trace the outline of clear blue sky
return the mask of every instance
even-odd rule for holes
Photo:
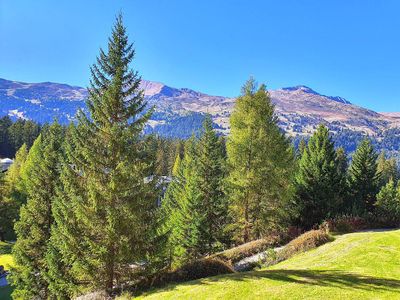
[[[0,0],[0,77],[15,80],[31,82],[51,81],[86,86],[89,79],[89,66],[94,62],[100,46],[104,47],[116,14],[123,12],[129,35],[136,45],[137,55],[134,66],[145,79],[160,81],[174,87],[187,87],[215,95],[236,96],[243,82],[251,75],[272,89],[302,84],[310,87],[323,94],[343,96],[354,103],[380,111],[400,111],[400,1],[338,0],[334,1],[308,0],[275,1],[227,0],[107,0]]]

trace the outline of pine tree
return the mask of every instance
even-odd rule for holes
[[[297,151],[297,155],[298,159],[300,159],[305,150],[307,146],[307,143],[304,138],[301,138],[300,142],[299,143]]]
[[[343,200],[338,192],[341,188],[341,183],[342,179],[339,175],[340,168],[338,165],[337,156],[334,148],[334,144],[329,136],[329,131],[324,125],[320,125],[317,130],[310,139],[306,148],[299,162],[299,169],[296,176],[297,195],[297,199],[300,209],[299,219],[300,225],[309,228],[320,222],[325,218],[332,216],[341,205]]]
[[[200,247],[200,234],[199,230],[200,226],[199,203],[200,196],[199,181],[196,158],[197,153],[195,137],[193,135],[185,144],[185,151],[183,159],[179,165],[171,183],[169,185],[162,203],[165,220],[164,229],[168,233],[167,252],[171,266],[176,266],[195,258],[201,256]]]
[[[370,212],[373,210],[379,188],[380,175],[377,171],[377,155],[369,139],[364,139],[359,144],[353,157],[349,170],[349,180],[353,211],[356,213]]]
[[[382,151],[379,155],[377,161],[377,171],[380,175],[380,179],[379,186],[382,187],[387,184],[390,180],[397,181],[399,176],[399,171],[397,163],[395,159],[391,158],[387,159],[385,151]]]
[[[22,184],[21,173],[26,161],[28,153],[26,145],[24,143],[18,151],[17,151],[15,160],[8,170],[3,180],[2,192],[0,196],[0,240],[9,239],[15,239],[14,229],[13,231],[14,223],[18,218],[19,208],[26,200],[26,192]]]
[[[147,145],[141,135],[144,125],[150,117],[151,111],[146,111],[146,103],[140,85],[141,80],[137,73],[129,68],[135,53],[133,45],[129,43],[121,15],[116,21],[109,40],[107,53],[100,49],[100,55],[91,69],[92,76],[87,103],[90,117],[81,112],[77,115],[78,123],[76,127],[71,128],[71,138],[66,150],[68,161],[63,167],[61,177],[62,188],[59,193],[53,211],[56,220],[54,230],[59,242],[54,244],[55,252],[61,253],[65,270],[73,280],[62,283],[58,278],[54,278],[55,284],[59,283],[67,289],[67,293],[80,293],[88,290],[103,289],[109,291],[130,272],[129,264],[146,260],[151,244],[150,234],[154,229],[152,222],[157,202],[155,183],[149,173],[151,165],[147,160]],[[53,255],[54,269],[57,269],[57,257]]]
[[[344,213],[348,212],[348,194],[349,190],[348,183],[348,158],[345,149],[342,147],[340,147],[336,149],[336,162],[338,175],[339,185],[339,190],[337,191],[342,203],[341,202],[342,205],[338,207],[337,213]]]
[[[213,129],[211,117],[207,116],[203,124],[203,131],[200,137],[198,148],[198,160],[197,169],[199,182],[200,196],[198,206],[200,218],[200,245],[203,247],[199,250],[203,255],[212,253],[221,248],[229,239],[225,229],[228,224],[228,203],[224,188],[224,183],[226,171],[226,159],[223,147],[217,135]]]
[[[166,139],[158,137],[157,140],[157,149],[155,162],[156,164],[156,174],[160,176],[165,176],[169,175],[170,171],[169,169],[168,148],[168,142]]]
[[[257,90],[254,80],[250,79],[242,89],[242,94],[236,101],[233,113],[230,118],[231,132],[227,144],[227,150],[230,172],[228,180],[230,186],[231,204],[231,210],[234,217],[234,222],[237,226],[237,240],[245,242],[263,236],[271,228],[282,225],[284,221],[292,211],[293,207],[290,203],[293,194],[292,183],[294,163],[294,153],[289,141],[280,130],[277,124],[277,118],[274,113],[274,107],[264,84]]]
[[[50,237],[50,229],[53,222],[52,211],[52,204],[55,194],[55,188],[58,182],[59,176],[59,165],[61,152],[62,134],[62,127],[55,122],[48,130],[45,134],[38,137],[30,151],[27,160],[32,162],[32,167],[29,171],[29,176],[24,180],[27,194],[27,203],[21,207],[20,214],[20,219],[15,225],[17,240],[13,248],[13,256],[15,260],[16,266],[12,273],[12,280],[15,287],[13,294],[15,298],[32,299],[36,298],[45,299],[49,297],[47,280],[44,275],[47,269],[46,255],[48,241]]]
[[[0,157],[9,157],[9,158],[13,157],[14,153],[13,149],[12,142],[9,135],[9,129],[12,124],[12,122],[9,116],[5,116],[1,118],[0,119]]]
[[[377,195],[377,200],[375,204],[377,211],[377,215],[382,218],[382,220],[388,223],[388,225],[395,226],[399,226],[400,222],[400,187],[399,182],[395,182],[391,178],[386,185],[382,187],[380,191]]]

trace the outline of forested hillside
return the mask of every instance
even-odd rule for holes
[[[369,135],[377,148],[398,155],[399,150],[400,132],[399,126],[400,120],[397,114],[381,114],[365,108],[359,107],[340,97],[324,96],[304,85],[276,90],[270,90],[271,101],[275,105],[278,118],[278,125],[289,136],[293,137],[296,143],[302,138],[308,138],[321,123],[325,124],[333,134],[337,144],[344,147],[348,152],[353,152],[357,144],[365,135]],[[209,95],[186,88],[179,89],[170,87],[161,83],[142,80],[140,88],[144,90],[144,96],[149,106],[155,106],[155,111],[145,126],[145,132],[159,134],[165,137],[180,138],[187,138],[200,129],[206,114],[211,116],[215,127],[220,134],[228,135],[230,129],[229,118],[235,103],[235,98]],[[25,83],[0,79],[0,115],[8,115],[14,120],[18,118],[29,119],[42,124],[52,122],[55,117],[62,124],[67,124],[72,121],[76,121],[75,116],[77,110],[81,108],[87,112],[84,100],[88,97],[87,89],[54,83]]]

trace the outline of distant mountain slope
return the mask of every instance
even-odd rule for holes
[[[290,135],[308,136],[313,132],[318,124],[323,123],[327,124],[333,132],[347,130],[359,133],[377,136],[388,129],[400,126],[400,114],[392,113],[382,114],[352,104],[344,98],[321,95],[307,86],[297,86],[270,91],[272,100],[275,104],[280,126]],[[167,86],[161,83],[143,80],[142,86],[149,104],[156,107],[156,111],[148,125],[147,132],[155,131],[167,136],[187,137],[199,127],[205,114],[211,114],[214,122],[219,130],[226,135],[229,131],[229,117],[234,105],[235,99],[221,96],[213,96],[185,88],[180,89]],[[74,120],[74,115],[79,108],[85,109],[86,89],[65,84],[51,83],[26,83],[0,79],[0,115],[9,115],[15,118],[24,118],[31,119],[41,122],[48,122],[57,117],[61,123],[65,123]]]

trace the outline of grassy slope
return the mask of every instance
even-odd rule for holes
[[[140,299],[347,299],[400,299],[400,230],[394,231],[353,233],[337,237],[336,241],[324,245],[318,248],[296,256],[286,261],[267,269],[256,271],[215,277],[167,287],[167,288],[150,292],[140,297]]]
[[[0,265],[3,265],[7,270],[13,264],[13,260],[11,254],[11,244],[2,242],[0,242]],[[11,287],[7,286],[9,287],[0,287],[0,299],[5,300],[11,299],[10,295],[11,293]]]

